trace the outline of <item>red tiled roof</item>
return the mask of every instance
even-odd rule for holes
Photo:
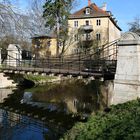
[[[86,18],[93,17],[103,17],[110,16],[108,12],[105,11],[100,8],[94,3],[93,3],[89,6],[87,6],[78,11],[77,11],[69,16],[69,19],[78,18],[85,18],[88,17]],[[89,7],[91,10],[90,14],[85,14],[85,9]]]
[[[105,11],[100,8],[94,3],[93,3],[89,6],[87,6],[78,11],[77,11],[69,16],[69,19],[74,19],[89,18],[95,18],[102,17],[106,17],[110,18],[110,19],[117,28],[121,31],[121,28],[116,24],[118,23],[114,20],[110,11]],[[90,8],[91,10],[90,9],[90,14],[85,14],[85,12],[86,8]]]

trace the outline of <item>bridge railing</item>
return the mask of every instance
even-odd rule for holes
[[[21,70],[25,70],[26,68],[27,72],[29,70],[36,71],[37,69],[43,71],[47,70],[51,72],[52,71],[56,71],[57,73],[61,73],[65,72],[69,73],[80,72],[78,73],[84,72],[88,74],[93,73],[103,73],[109,71],[114,72],[115,70],[116,60],[115,60],[95,59],[91,56],[85,59],[81,58],[80,59],[80,55],[79,58],[69,58],[65,59],[60,57],[61,58],[55,58],[49,57],[45,59],[37,59],[37,58],[33,60],[23,60],[15,59],[17,60],[12,59],[6,60],[4,64],[3,65],[3,69]],[[15,66],[7,65],[10,64],[15,63],[15,60],[17,64],[15,68]]]
[[[92,72],[100,72],[106,69],[107,67],[105,66],[109,65],[108,66],[113,64],[114,62],[115,61],[95,60],[91,59],[81,60],[79,58],[79,62],[78,60],[76,60],[72,62],[72,60],[70,59],[63,60],[61,59],[47,59],[49,60],[43,59],[39,59],[37,60],[26,60],[20,61],[20,64],[18,61],[18,64],[16,68],[17,69],[21,68],[19,69],[21,70],[25,68],[30,69],[30,68],[35,69],[40,68],[45,69],[49,69],[50,71],[56,69],[54,70],[58,70],[60,73],[63,69],[64,70],[68,72],[76,71],[83,72],[81,71],[89,73]],[[12,68],[12,66],[6,65],[5,64],[4,68],[8,69]]]
[[[87,54],[79,53],[77,54],[72,56],[72,55],[57,57],[50,57],[48,55],[45,59],[37,57],[37,55],[34,57],[30,59],[25,59],[23,60],[18,54],[14,55],[17,56],[16,58],[8,55],[7,60],[6,58],[3,62],[3,69],[8,69],[29,70],[29,69],[32,70],[36,71],[37,69],[42,71],[49,70],[50,72],[52,71],[56,71],[61,73],[65,71],[66,72],[85,72],[90,74],[91,73],[97,72],[101,73],[108,72],[115,72],[116,65],[117,51],[117,42],[113,42],[107,45],[101,47],[95,51],[91,53],[90,50]],[[107,53],[110,52],[109,54]]]

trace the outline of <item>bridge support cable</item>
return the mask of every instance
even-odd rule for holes
[[[91,53],[91,52],[87,55],[83,55],[83,53],[78,53],[77,55],[64,57],[52,57],[48,56],[46,59],[42,58],[42,59],[37,57],[37,55],[29,60],[23,60],[18,57],[18,56],[15,58],[11,56],[7,55],[9,57],[8,58],[3,69],[9,69],[20,71],[35,72],[42,73],[46,72],[46,73],[65,74],[76,74],[76,75],[80,74],[93,76],[94,74],[98,75],[98,73],[102,75],[104,75],[104,72],[108,70],[109,70],[114,73],[115,69],[117,53],[117,42],[113,42],[113,43],[101,47],[95,51]],[[16,61],[16,66],[12,66],[9,64],[13,62],[12,61]]]

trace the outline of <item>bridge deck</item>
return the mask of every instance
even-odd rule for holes
[[[4,67],[6,68],[1,68],[1,71],[9,73],[13,72],[14,73],[16,71],[20,73],[21,72],[29,73],[27,72],[35,73],[39,73],[39,74],[43,73],[50,74],[54,74],[56,75],[61,74],[65,76],[69,75],[76,76],[80,76],[87,77],[92,76],[97,77],[101,77],[103,76],[102,72],[96,72],[84,71],[80,71],[76,70],[78,71],[73,70],[59,69],[42,68],[33,68],[29,67],[31,68],[27,67],[29,68],[25,67]]]
[[[55,57],[49,56],[45,58],[41,58],[36,55],[35,56],[37,57],[33,57],[29,59],[22,59],[22,58],[18,56],[22,54],[15,54],[15,56],[6,55],[5,56],[2,61],[2,64],[1,71],[11,73],[11,72],[16,73],[30,73],[28,72],[35,73],[40,73],[38,74],[46,73],[47,75],[52,74],[56,75],[61,74],[65,76],[70,75],[75,76],[79,76],[88,77],[93,76],[94,78],[98,78],[106,76],[114,76],[114,74],[116,70],[116,60],[117,50],[116,41],[112,43],[107,45],[108,46],[102,46],[98,51],[98,49],[91,52],[90,51],[85,54],[84,52],[80,52],[74,55],[66,56]],[[109,49],[112,49],[109,51],[113,54],[108,53]],[[115,49],[114,47],[115,44]],[[6,57],[6,56],[7,56],[7,60]]]

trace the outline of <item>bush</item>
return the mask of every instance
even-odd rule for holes
[[[129,140],[140,139],[140,101],[138,98],[136,101],[126,102],[128,103],[121,104],[114,106],[111,107],[111,111],[109,113],[101,112],[94,116],[91,116],[87,122],[85,123],[77,123],[70,131],[66,133],[62,139],[65,140]]]

